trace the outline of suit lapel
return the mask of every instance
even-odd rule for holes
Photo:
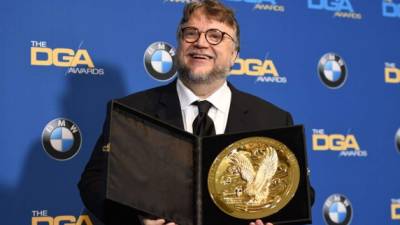
[[[249,109],[242,105],[240,99],[240,93],[237,89],[233,87],[233,85],[228,82],[228,85],[231,90],[232,94],[231,104],[230,106],[227,124],[226,126],[225,133],[233,133],[237,132],[242,131],[246,128],[246,123],[245,123],[247,115],[248,115]]]
[[[156,106],[156,111],[155,113],[158,118],[172,125],[181,129],[184,129],[182,115],[179,100],[176,89],[176,80],[165,86],[165,91],[164,91],[160,93],[159,104],[157,108]]]
[[[183,122],[182,114],[180,106],[179,98],[177,94],[176,87],[176,80],[165,86],[165,91],[160,92],[158,107],[156,107],[155,116],[160,119],[172,125],[181,129],[184,129]],[[227,124],[225,131],[225,133],[233,133],[237,132],[242,131],[246,128],[246,118],[250,110],[241,103],[241,96],[240,91],[233,87],[233,85],[228,82],[228,85],[231,90],[232,94],[231,104],[230,106]]]

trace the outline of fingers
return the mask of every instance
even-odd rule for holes
[[[173,222],[170,222],[165,225],[179,225]]]
[[[259,219],[254,222],[250,222],[250,224],[248,225],[263,225],[265,224],[264,223],[262,221],[262,220]],[[267,223],[264,225],[274,225],[273,224],[268,222],[269,223]]]
[[[143,219],[143,224],[145,225],[179,225],[173,222],[169,222],[166,224],[165,224],[166,220],[164,219],[155,219],[157,220],[149,219]]]
[[[162,225],[166,222],[165,219],[155,219],[157,220],[149,219],[143,219],[143,224],[146,225]]]

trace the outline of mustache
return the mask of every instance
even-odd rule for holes
[[[215,55],[211,53],[204,52],[200,50],[190,50],[187,52],[187,56],[188,55],[192,57],[196,56],[205,57],[206,57],[210,59],[215,58]]]

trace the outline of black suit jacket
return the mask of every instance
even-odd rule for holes
[[[133,210],[113,202],[105,200],[107,168],[107,152],[101,150],[108,142],[108,117],[103,127],[103,132],[98,140],[91,157],[82,175],[79,187],[82,199],[88,209],[101,220],[106,222],[106,224],[140,224],[137,218],[137,212]],[[292,125],[292,118],[290,114],[268,102],[252,95],[239,91],[229,84],[232,94],[231,104],[225,133],[231,133],[283,127]],[[120,102],[184,130],[180,104],[176,89],[176,81],[169,84],[130,95],[118,100]]]

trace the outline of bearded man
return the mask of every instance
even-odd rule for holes
[[[130,107],[191,133],[202,136],[233,133],[256,130],[278,128],[292,125],[292,117],[289,113],[268,102],[252,95],[240,91],[233,87],[226,79],[234,63],[240,49],[240,31],[238,23],[232,10],[217,1],[207,0],[187,4],[183,11],[183,16],[177,30],[178,46],[177,50],[178,64],[178,78],[169,84],[133,94],[118,100],[120,102]],[[91,158],[86,167],[79,184],[82,199],[88,209],[107,224],[143,224],[147,225],[176,224],[173,222],[167,222],[162,218],[157,218],[114,203],[106,203],[105,196],[106,190],[107,152],[102,151],[102,146],[107,145],[108,118],[105,123],[104,130],[97,143]],[[262,221],[258,220],[250,224],[263,225]]]

